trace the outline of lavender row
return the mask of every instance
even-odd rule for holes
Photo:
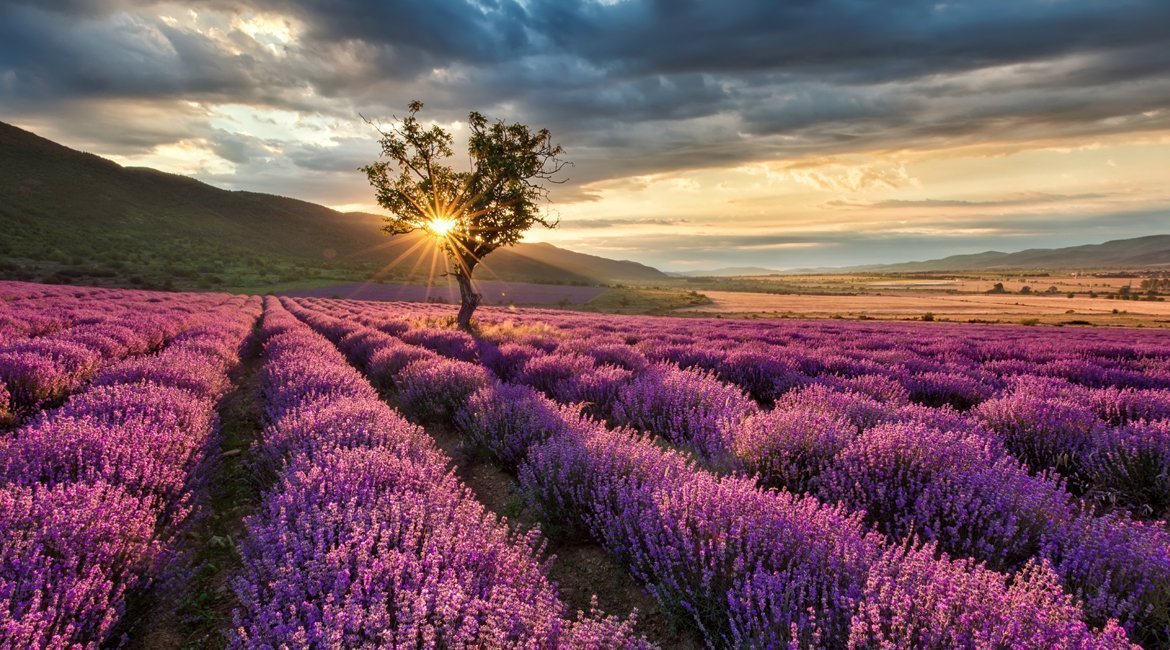
[[[813,491],[824,500],[867,512],[867,519],[895,540],[911,534],[939,543],[948,552],[985,561],[1000,569],[1017,570],[1038,556],[1052,562],[1068,589],[1083,601],[1091,620],[1099,624],[1116,617],[1145,639],[1170,639],[1170,539],[1162,526],[1137,523],[1116,515],[1097,517],[1073,501],[1059,481],[1030,475],[1004,452],[993,435],[950,409],[928,409],[899,402],[883,404],[864,395],[815,387],[789,395],[776,410],[760,413],[745,395],[705,373],[668,366],[646,366],[634,380],[628,380],[632,363],[600,370],[584,355],[559,353],[513,356],[501,345],[502,354],[487,346],[460,345],[462,333],[435,331],[398,331],[398,337],[419,342],[454,358],[484,357],[498,374],[534,386],[562,402],[589,401],[611,420],[662,436],[697,452],[712,467],[744,467],[760,473],[774,485],[800,492]],[[619,355],[607,351],[606,358],[620,363]],[[868,432],[864,430],[882,422],[890,423]],[[598,375],[615,383],[597,382]]]
[[[933,541],[952,554],[977,558],[1003,570],[1015,570],[1038,557],[1050,562],[1067,589],[1083,601],[1092,621],[1118,618],[1142,639],[1170,639],[1170,623],[1165,604],[1170,601],[1170,537],[1162,524],[1136,522],[1119,514],[1100,516],[1065,490],[1062,480],[1049,474],[1031,475],[992,435],[956,413],[908,406],[890,413],[866,396],[811,388],[785,397],[773,411],[749,417],[737,430],[737,457],[772,484],[814,493],[823,499],[866,512],[866,519],[894,540],[910,535]]]
[[[143,291],[66,287],[10,282],[0,284],[0,346],[32,337],[48,334],[68,328],[77,323],[98,322],[107,318],[111,309],[142,308],[153,308],[163,294]]]
[[[585,402],[590,412],[617,424],[627,424],[662,435],[673,442],[691,447],[709,459],[725,454],[735,444],[731,433],[744,418],[757,410],[748,399],[701,370],[681,370],[661,363],[653,365],[634,349],[616,344],[598,345],[586,338],[548,347],[553,353],[538,348],[539,340],[519,345],[508,343],[495,347],[478,344],[459,332],[420,329],[404,331],[403,321],[383,321],[356,313],[358,320],[428,346],[454,358],[469,360],[479,357],[500,376],[532,385],[564,402]],[[1165,428],[1160,422],[1148,423],[1170,412],[1158,399],[1168,394],[1157,391],[1128,389],[1085,389],[1103,412],[1108,405],[1127,426],[1112,428],[1096,427],[1091,413],[1082,435],[1052,435],[1041,425],[1020,426],[1024,435],[1006,436],[1009,449],[1025,451],[1031,438],[1045,438],[1049,446],[1075,445],[1077,440],[1085,441],[1080,454],[1095,491],[1142,512],[1161,513],[1160,504],[1170,497],[1165,476],[1158,469],[1169,459],[1167,438],[1156,434]],[[806,381],[845,391],[867,393],[881,401],[892,420],[908,401],[908,393],[902,386],[879,375],[842,376],[828,373]],[[1068,450],[1059,448],[1048,454],[1054,458],[1070,455]],[[755,359],[755,367],[767,369],[767,359]],[[1049,402],[1048,412],[1062,408]],[[1036,463],[1037,469],[1047,469],[1049,464]],[[998,399],[987,405],[992,408],[1002,401]]]
[[[623,561],[669,611],[694,624],[713,645],[768,646],[792,641],[807,645],[865,645],[889,642],[946,648],[965,643],[1060,645],[1124,643],[1124,634],[1112,627],[1099,639],[1086,630],[1074,603],[1061,592],[1050,571],[1037,564],[1013,580],[968,562],[935,561],[932,549],[885,549],[880,539],[865,531],[857,517],[807,498],[759,490],[750,480],[717,478],[632,433],[613,431],[578,417],[528,388],[495,383],[481,368],[429,352],[413,353],[400,340],[317,313],[301,312],[302,317],[336,339],[372,373],[396,384],[403,408],[425,418],[450,418],[466,436],[484,445],[507,466],[519,465],[522,484],[538,509],[553,523],[589,533]],[[945,597],[960,584],[968,598]],[[1017,608],[1019,601],[1038,603],[1034,608]],[[922,610],[913,607],[917,597],[926,599]]]
[[[200,489],[217,429],[216,401],[229,388],[228,373],[238,360],[239,350],[258,314],[259,301],[239,299],[204,313],[158,353],[114,364],[96,377],[93,386],[8,435],[0,445],[0,633],[0,647],[93,648],[118,641],[115,634],[132,623],[123,620],[128,596],[157,582],[182,578],[181,554],[174,542],[192,520],[193,497]]]
[[[733,386],[770,387],[769,404],[801,386],[827,386],[842,392],[867,395],[880,402],[888,420],[895,421],[916,401],[942,408],[944,415],[953,402],[967,407],[982,402],[974,412],[1032,471],[1058,470],[1071,479],[1074,492],[1130,510],[1144,518],[1164,519],[1170,503],[1170,479],[1164,469],[1170,462],[1170,390],[1106,387],[1091,388],[1060,379],[1030,375],[988,378],[972,389],[971,378],[932,370],[900,381],[871,369],[856,375],[856,369],[829,366],[807,358],[738,351],[722,355],[676,344],[672,355],[646,355],[610,336],[585,335],[566,341],[529,328],[507,328],[506,337],[489,330],[487,336],[512,342],[491,346],[449,329],[413,328],[402,319],[371,313],[364,304],[347,309],[357,321],[426,346],[454,359],[480,360],[503,378],[532,385],[562,402],[581,402],[595,416],[655,433],[698,452],[703,458],[716,462],[737,444],[734,433],[742,420],[757,411],[754,402],[722,382],[731,378]],[[833,453],[849,438],[837,436],[831,445]]]
[[[1170,461],[1170,441],[1161,433],[1170,414],[1170,393],[1165,380],[1170,363],[1170,346],[1124,331],[1060,333],[1065,340],[1056,345],[1038,337],[1019,337],[1010,345],[976,328],[972,341],[930,336],[919,326],[911,339],[896,331],[863,329],[865,337],[845,326],[819,324],[809,333],[807,325],[751,326],[749,331],[730,335],[721,329],[746,329],[743,324],[721,324],[720,331],[685,320],[667,337],[660,336],[662,319],[656,319],[653,332],[626,325],[638,319],[591,324],[588,314],[567,319],[561,314],[547,320],[562,325],[571,335],[540,323],[484,327],[486,337],[497,341],[499,351],[482,360],[503,376],[521,369],[526,360],[537,358],[533,379],[548,386],[552,380],[590,374],[558,387],[564,399],[586,399],[597,414],[605,416],[616,385],[650,365],[666,363],[715,375],[718,379],[738,386],[768,405],[790,390],[815,383],[865,393],[898,407],[909,403],[967,408],[991,401],[976,412],[996,424],[1011,450],[1036,472],[1052,468],[1066,472],[1078,492],[1126,507],[1145,517],[1162,518],[1170,501],[1170,481],[1155,469]],[[470,360],[484,350],[460,332],[412,327],[408,335],[455,358]],[[368,313],[362,303],[316,301],[349,311],[360,322],[398,335],[411,326],[402,319]],[[1046,393],[1076,394],[1076,400],[1057,401],[1044,394],[1041,406],[1017,389],[1032,378],[1051,387]],[[432,310],[414,305],[402,316],[419,318]],[[687,329],[705,334],[703,344],[686,334]],[[1091,364],[1111,364],[1112,368],[1090,368]],[[785,328],[791,340],[779,341]],[[544,358],[554,351],[561,361]],[[1127,382],[1154,387],[1124,386]]]
[[[1156,518],[1165,518],[1170,511],[1170,477],[1164,469],[1170,465],[1170,391],[1127,388],[1092,389],[1046,378],[1025,375],[1012,380],[1008,391],[980,405],[973,414],[1002,438],[1007,448],[1033,469],[1052,468],[1069,478],[1074,488],[1095,499],[1119,505]]]
[[[759,412],[737,391],[704,374],[663,368],[646,374],[619,391],[612,418],[691,448],[714,466],[739,467],[758,474],[771,485],[815,494],[823,500],[866,513],[866,519],[893,540],[912,535],[935,542],[951,554],[977,558],[999,569],[1016,571],[1038,557],[1050,562],[1068,590],[1082,600],[1091,621],[1099,624],[1115,618],[1142,638],[1161,643],[1170,637],[1170,536],[1163,525],[1135,522],[1120,514],[1099,516],[1069,495],[1061,481],[1045,475],[1032,475],[1010,455],[995,435],[954,411],[904,405],[892,408],[864,395],[813,386],[785,396],[773,411]],[[1153,478],[1163,471],[1148,464],[1146,476]],[[1112,475],[1136,477],[1135,472]]]
[[[16,418],[29,415],[44,405],[61,399],[82,385],[110,362],[156,349],[204,311],[224,303],[225,296],[212,294],[177,298],[155,303],[113,302],[108,307],[114,315],[97,314],[77,320],[74,325],[46,335],[10,344],[0,348],[0,381],[8,398],[7,407],[0,417]]]
[[[1120,515],[1098,516],[1075,503],[1059,480],[1031,475],[1000,447],[996,436],[948,409],[928,409],[905,405],[893,409],[859,394],[822,390],[800,391],[771,412],[760,412],[745,395],[708,374],[669,366],[651,366],[629,381],[621,369],[600,370],[582,356],[552,353],[530,358],[519,367],[496,364],[518,381],[539,388],[561,402],[589,401],[612,422],[633,427],[693,450],[712,467],[742,467],[762,474],[771,484],[798,492],[811,491],[823,500],[866,513],[866,520],[894,540],[913,534],[939,544],[950,553],[986,561],[996,568],[1015,572],[1037,557],[1048,559],[1068,590],[1083,602],[1091,621],[1097,624],[1116,618],[1141,638],[1159,642],[1170,638],[1170,536],[1161,525],[1133,522]],[[842,412],[856,414],[852,422],[839,417]],[[866,429],[882,420],[890,424]],[[1164,465],[1148,474],[1164,473]]]
[[[666,344],[647,338],[635,343],[649,361],[667,362],[709,372],[750,392],[758,400],[770,404],[795,387],[819,384],[865,393],[898,407],[912,402],[928,406],[975,407],[975,411],[1033,471],[1056,469],[1072,480],[1072,488],[1092,498],[1131,509],[1144,517],[1164,518],[1170,505],[1170,481],[1160,469],[1170,462],[1170,438],[1165,433],[1170,410],[1170,393],[1165,384],[1168,348],[1146,342],[1141,346],[1099,345],[1100,356],[1084,351],[1038,354],[1047,345],[1035,339],[1016,344],[1014,351],[973,348],[958,353],[951,342],[936,343],[946,349],[933,358],[880,348],[889,341],[877,337],[851,358],[844,358],[840,341],[832,341],[832,346],[809,344],[807,335],[801,345],[726,351],[704,344]],[[556,348],[632,369],[636,367],[603,351],[617,345],[611,336],[577,336]]]
[[[232,585],[242,606],[234,614],[233,646],[556,647],[646,647],[632,632],[632,624],[594,614],[567,620],[553,584],[545,577],[539,533],[512,534],[505,523],[486,512],[448,469],[449,462],[422,431],[393,412],[327,340],[314,333],[274,302],[268,303],[263,328],[267,340],[262,378],[267,424],[258,452],[264,466],[281,472],[276,485],[266,496],[259,512],[246,522],[248,535],[241,548],[244,568]]]
[[[94,287],[87,287],[68,285],[56,285],[7,280],[0,280],[0,302],[10,302],[34,298],[77,298],[91,296],[121,295],[125,293],[143,293],[132,290],[124,290]]]
[[[753,402],[706,371],[652,363],[632,348],[615,343],[598,345],[587,338],[540,347],[540,338],[521,344],[484,345],[459,332],[411,328],[402,321],[373,317],[356,308],[350,312],[360,321],[461,360],[480,360],[503,378],[532,385],[562,402],[584,402],[587,411],[614,424],[625,424],[660,435],[674,443],[694,449],[704,458],[717,463],[736,446],[754,462],[769,455],[757,448],[768,443],[757,435],[745,445],[739,424],[758,410]],[[1042,425],[1019,426],[1024,435],[1005,435],[1008,448],[1023,453],[1031,438],[1045,438],[1053,458],[1071,455],[1063,446],[1072,446],[1078,439],[1086,442],[1077,458],[1083,458],[1094,493],[1107,495],[1112,501],[1155,516],[1162,512],[1160,505],[1170,498],[1170,483],[1160,469],[1169,458],[1170,439],[1158,434],[1166,428],[1160,423],[1144,423],[1106,430],[1092,425],[1093,417],[1089,413],[1087,431],[1079,437],[1050,434]],[[910,394],[900,385],[876,374],[853,377],[822,375],[806,383],[825,385],[841,391],[867,393],[883,402],[869,410],[884,412],[886,420],[899,421]],[[1098,398],[1097,403],[1123,405],[1118,411],[1133,420],[1155,418],[1161,414],[1157,391],[1116,390],[1124,400]],[[819,441],[820,453],[835,453],[850,437],[838,435]],[[755,368],[767,370],[768,360],[740,353],[736,358],[752,358]],[[979,413],[987,413],[1004,400],[996,399]],[[1038,469],[1047,469],[1050,464],[1039,464]]]
[[[633,346],[652,361],[664,361],[711,371],[765,398],[822,374],[888,374],[903,380],[908,391],[924,403],[949,401],[945,384],[965,378],[981,385],[953,386],[953,405],[980,400],[988,390],[1002,387],[996,380],[1020,372],[1061,378],[1087,386],[1170,387],[1169,349],[1156,335],[1130,330],[1049,330],[1040,335],[1026,328],[924,325],[780,321],[767,322],[696,320],[627,317],[615,318],[530,310],[522,313],[503,312],[486,308],[483,328],[518,341],[541,347],[566,343],[585,354],[609,345]],[[436,309],[414,306],[411,313],[434,313]],[[931,378],[931,373],[950,375]]]

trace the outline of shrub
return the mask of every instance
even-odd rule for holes
[[[537,533],[517,538],[465,493],[454,477],[433,465],[413,463],[375,448],[335,451],[289,470],[256,514],[246,521],[248,535],[241,550],[243,568],[232,584],[241,605],[234,614],[230,647],[287,646],[355,647],[365,645],[412,646],[427,638],[444,647],[483,646],[552,646],[562,628],[561,607],[555,588],[542,573]]]
[[[529,358],[516,375],[516,380],[558,399],[557,390],[564,382],[578,376],[592,371],[597,365],[593,359],[580,354],[550,353]]]
[[[829,461],[857,435],[858,428],[839,415],[815,408],[778,407],[772,410],[750,416],[736,429],[733,448],[736,457],[748,471],[761,474],[768,484],[800,493],[812,490],[818,477]]]
[[[530,387],[504,384],[490,384],[475,391],[457,411],[454,418],[454,425],[470,442],[487,450],[508,468],[514,470],[526,456],[531,446],[548,437],[564,431],[567,426],[558,406],[546,397]]]
[[[488,371],[480,366],[466,362],[441,358],[417,360],[405,367],[396,377],[398,405],[406,415],[418,421],[433,423],[448,423],[463,403],[477,390],[495,381]]]
[[[1082,614],[1075,600],[1065,594],[1052,570],[1043,564],[1031,564],[1012,577],[986,569],[970,560],[937,559],[933,544],[918,548],[892,548],[870,569],[865,586],[865,595],[850,630],[849,648],[906,647],[941,650],[953,648],[1077,648],[1082,650],[1131,647],[1124,632],[1112,622],[1099,632],[1089,630],[1081,620]]]
[[[366,359],[365,366],[368,375],[375,385],[384,390],[395,386],[398,374],[407,366],[417,361],[440,359],[439,355],[423,347],[405,343],[392,337],[387,336],[371,351]]]
[[[1084,478],[1097,497],[1125,507],[1145,516],[1164,519],[1170,511],[1170,419],[1154,422],[1142,421],[1108,429],[1097,438],[1093,447],[1084,457],[1083,465]]]
[[[724,384],[708,373],[681,369],[668,365],[657,365],[623,388],[614,407],[614,419],[618,423],[660,436],[673,443],[692,449],[702,457],[711,460],[722,460],[731,450],[733,431],[745,418],[759,409],[740,389]]]
[[[1073,516],[1071,507],[1061,485],[1044,477],[1033,477],[990,440],[969,431],[941,431],[914,424],[880,425],[863,433],[838,455],[822,476],[818,494],[829,501],[839,501],[854,509],[865,509],[867,519],[893,540],[913,535],[938,544],[947,552],[981,559],[1000,569],[1015,569],[1040,552],[1052,521]]]
[[[759,402],[766,404],[770,404],[781,395],[790,390],[806,384],[809,379],[796,364],[772,354],[750,351],[735,351],[727,354],[716,368],[717,375],[722,379],[743,389]]]
[[[1051,468],[1067,473],[1074,470],[1080,458],[1092,448],[1101,426],[1095,414],[1087,404],[1064,397],[1024,388],[1007,395],[986,401],[975,409],[975,414],[1003,439],[1005,446],[1036,471]]]
[[[1100,517],[1086,515],[1069,519],[1053,520],[1051,549],[1046,553],[1069,593],[1083,602],[1090,624],[1101,625],[1116,618],[1134,637],[1135,641],[1148,643],[1150,647],[1163,645],[1170,636],[1170,536],[1164,525],[1135,522],[1119,512]]]
[[[966,410],[992,396],[995,392],[995,387],[977,379],[963,374],[948,372],[924,372],[907,376],[903,382],[909,392],[909,400],[932,407],[948,405],[960,410]]]

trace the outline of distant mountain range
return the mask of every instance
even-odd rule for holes
[[[176,288],[259,285],[282,282],[378,278],[388,280],[420,279],[431,273],[434,246],[418,245],[421,234],[390,237],[381,232],[382,217],[365,213],[343,213],[312,203],[284,197],[216,188],[191,178],[144,168],[125,167],[94,155],[76,151],[0,121],[0,277],[54,281],[98,282]],[[668,276],[650,266],[578,253],[546,244],[522,244],[493,252],[483,261],[482,279],[580,284],[665,280]],[[441,271],[442,258],[434,259]]]
[[[0,121],[0,278],[172,288],[258,287],[282,284],[378,279],[390,281],[419,280],[444,267],[433,246],[422,245],[421,234],[389,237],[381,233],[382,216],[365,213],[342,213],[310,202],[253,192],[223,190],[184,176],[143,168],[124,167],[94,155],[76,151]],[[814,271],[924,272],[1059,269],[1170,268],[1170,235],[1156,235],[1091,245],[1007,253],[994,251],[923,261]],[[772,268],[734,267],[667,274],[640,263],[577,253],[548,244],[524,243],[495,251],[484,259],[480,279],[570,284],[602,284],[663,281],[673,277],[726,277],[780,273]]]
[[[1060,269],[1134,269],[1154,267],[1163,267],[1170,271],[1170,235],[1153,235],[1137,238],[1109,241],[1104,243],[1051,249],[1031,249],[1013,253],[991,251],[975,254],[951,256],[932,260],[860,267],[852,267],[847,270],[905,273],[910,272],[981,271]]]
[[[864,272],[903,273],[963,271],[976,271],[1112,269],[1143,269],[1163,267],[1170,271],[1170,235],[1153,235],[1137,238],[1109,241],[1104,243],[1051,249],[1032,249],[1011,253],[989,251],[975,254],[957,255],[932,260],[847,267],[825,267],[794,269],[783,271],[761,267],[727,267],[708,270],[668,272],[669,276],[683,278],[708,277],[733,277],[784,274]]]
[[[784,273],[784,271],[760,267],[724,267],[715,269],[691,271],[671,272],[666,273],[673,277],[684,277],[688,278],[705,277],[729,277],[750,276],[771,275]]]

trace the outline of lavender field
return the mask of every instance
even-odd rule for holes
[[[1166,648],[1170,638],[1170,342],[1159,331],[828,321],[748,321],[575,314],[563,311],[480,309],[475,337],[452,328],[453,307],[417,303],[133,291],[0,282],[0,648],[134,647],[915,648]]]

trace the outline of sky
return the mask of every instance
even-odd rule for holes
[[[176,3],[126,0],[0,0],[0,119],[70,146],[133,165],[193,176],[216,186],[287,195],[344,210],[380,211],[360,167],[378,159],[377,133],[362,117],[387,125],[415,98],[426,103],[421,117],[464,135],[468,111],[550,129],[574,165],[550,195],[560,227],[532,230],[526,239],[679,271],[747,265],[781,269],[919,260],[963,253],[1071,245],[1170,232],[1170,4],[1167,0],[790,0],[213,0]]]

